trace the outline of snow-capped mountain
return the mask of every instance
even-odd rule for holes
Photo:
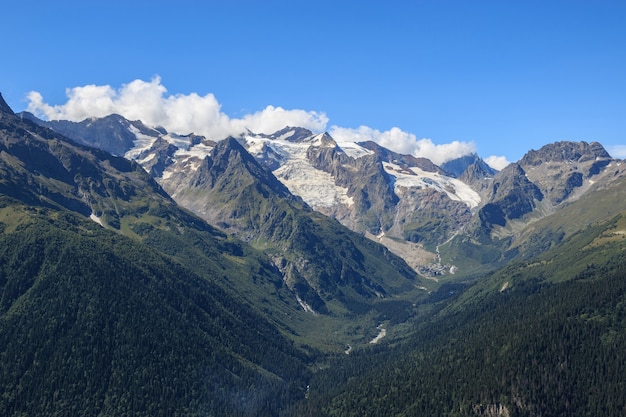
[[[429,239],[415,237],[408,239],[404,233],[409,211],[414,211],[415,205],[402,215],[397,214],[408,201],[416,200],[416,193],[421,197],[423,209],[430,205],[427,196],[442,195],[454,206],[468,211],[479,206],[481,199],[480,195],[463,182],[450,176],[427,160],[396,154],[373,143],[336,142],[328,133],[314,134],[301,129],[288,128],[271,135],[244,134],[240,139],[251,154],[271,168],[275,176],[285,184],[292,193],[299,196],[313,208],[335,218],[356,231],[381,236],[387,234],[398,239],[420,241]]]
[[[423,266],[433,263],[435,256],[433,249],[457,233],[466,225],[481,202],[481,196],[467,184],[444,171],[428,160],[394,153],[373,143],[336,142],[328,133],[316,134],[302,128],[288,127],[271,135],[248,132],[236,138],[255,159],[264,165],[295,195],[300,197],[312,208],[336,219],[353,230],[385,244],[393,251],[402,256],[415,268],[426,274],[432,273]],[[198,170],[204,158],[209,156],[215,143],[194,135],[179,135],[165,132],[156,137],[133,128],[136,139],[134,146],[125,152],[125,156],[136,160],[150,172],[175,199],[189,186],[185,180]]]
[[[437,166],[427,159],[395,153],[373,142],[338,142],[327,133],[315,133],[299,127],[287,127],[270,135],[247,131],[235,138],[245,149],[295,196],[299,197],[311,208],[335,219],[349,228],[385,245],[423,275],[431,276],[454,271],[454,253],[469,251],[465,243],[446,250],[442,245],[467,236],[470,245],[485,244],[485,236],[493,245],[493,239],[498,240],[496,253],[506,251],[500,238],[515,235],[523,225],[553,213],[563,205],[580,197],[613,165],[621,176],[622,169],[599,144],[560,142],[529,153],[518,163],[512,164],[500,173],[493,170],[477,155],[471,155]],[[196,175],[205,159],[210,158],[216,142],[194,134],[183,135],[149,127],[138,121],[130,122],[117,115],[101,119],[89,119],[79,123],[65,122],[40,122],[84,143],[92,140],[96,146],[138,161],[164,188],[174,199],[186,194],[186,206],[195,210],[187,190],[190,186],[189,179]],[[451,252],[449,265],[443,265],[441,254],[447,250]],[[94,139],[108,136],[116,139],[109,142]]]

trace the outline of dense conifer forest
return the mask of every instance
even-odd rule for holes
[[[352,353],[349,358],[339,358],[326,370],[315,374],[310,383],[309,397],[290,415],[307,416],[620,416],[626,415],[626,255],[622,238],[618,244],[593,246],[599,237],[596,230],[578,235],[563,247],[545,256],[540,264],[519,264],[506,271],[517,271],[516,276],[508,276],[516,281],[510,288],[484,294],[488,279],[470,296],[440,303],[431,317],[416,325],[416,330],[401,343]],[[578,267],[581,271],[565,280],[554,272]],[[503,278],[501,273],[494,275],[493,280]],[[570,263],[570,255],[578,258]]]
[[[77,144],[22,119],[0,105],[0,416],[325,416],[609,416],[626,416],[626,216],[618,204],[626,187],[620,182],[565,207],[557,215],[535,223],[537,231],[520,242],[527,247],[521,256],[490,256],[501,241],[484,230],[463,240],[461,249],[487,266],[492,258],[501,268],[482,269],[460,277],[441,277],[430,289],[422,286],[423,280],[396,274],[409,267],[372,242],[350,232],[351,245],[334,227],[322,227],[304,213],[294,217],[300,231],[291,243],[314,255],[306,268],[319,269],[332,290],[322,295],[341,313],[307,311],[288,284],[274,257],[212,226],[177,205],[138,164]],[[362,291],[375,286],[369,275],[399,291]],[[380,323],[385,326],[385,338],[371,344]],[[339,276],[348,285],[333,285]]]
[[[309,374],[306,364],[308,359],[265,320],[226,292],[219,285],[149,248],[123,236],[106,230],[90,220],[82,220],[71,214],[53,214],[45,210],[3,206],[3,232],[0,236],[0,383],[0,415],[92,416],[251,415],[276,415],[281,405],[301,396]],[[7,222],[7,217],[25,216],[29,218],[16,225]]]

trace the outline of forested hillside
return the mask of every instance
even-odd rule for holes
[[[626,412],[626,242],[620,232],[625,222],[619,217],[607,224],[590,228],[569,240],[557,251],[553,250],[531,263],[512,265],[466,291],[464,295],[435,304],[431,316],[417,323],[414,334],[397,345],[362,351],[340,359],[326,371],[317,373],[311,381],[309,396],[292,415],[328,416],[623,416]]]
[[[82,220],[75,215],[25,207],[3,197],[0,212],[0,353],[3,361],[0,370],[0,414],[4,416],[40,415],[53,416],[81,415],[86,416],[119,415],[169,416],[174,415],[275,415],[285,401],[302,396],[309,373],[306,367],[307,359],[270,324],[216,284],[224,279],[222,271],[208,271],[202,276],[137,242],[104,229],[90,220]]]
[[[303,396],[315,352],[302,350],[287,338],[289,312],[298,318],[299,306],[286,291],[281,278],[268,259],[240,241],[233,239],[182,209],[137,164],[95,149],[81,146],[60,135],[15,116],[7,106],[0,106],[0,358],[0,415],[90,416],[129,415],[137,416],[208,415],[238,416],[276,415],[283,406]]]
[[[233,140],[214,147],[228,164],[218,165],[205,158],[194,193],[214,193],[220,198],[204,202],[203,210],[215,210],[214,222],[230,220],[219,229],[179,206],[138,163],[85,146],[15,115],[0,101],[0,415],[8,416],[364,416],[626,416],[626,220],[623,167],[619,162],[603,178],[595,178],[578,198],[561,204],[557,212],[497,229],[491,236],[481,232],[448,241],[453,250],[437,257],[448,265],[465,256],[467,274],[433,275],[426,281],[383,247],[317,213],[283,187]],[[514,193],[527,175],[516,169],[507,191]],[[306,298],[305,280],[319,300]],[[251,229],[234,227],[250,220]],[[279,194],[291,202],[272,201]],[[241,240],[223,231],[242,233]]]

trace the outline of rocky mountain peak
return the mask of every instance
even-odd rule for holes
[[[476,162],[469,165],[458,178],[460,180],[468,184],[473,186],[477,186],[488,180],[490,178],[495,174],[495,171],[485,164],[480,162]]]
[[[324,133],[318,135],[314,137],[315,141],[314,144],[319,146],[331,148],[335,148],[339,146],[337,143],[328,133],[324,132]]]
[[[137,159],[142,160],[147,159],[142,164],[145,170],[149,172],[152,176],[157,178],[162,177],[165,169],[174,163],[174,155],[178,149],[176,146],[170,143],[161,136],[159,135],[150,148],[141,152],[137,157]]]
[[[197,185],[206,181],[204,177],[206,173],[211,173],[211,178],[210,185],[213,186],[218,177],[224,174],[228,169],[232,169],[231,162],[233,161],[240,162],[245,160],[244,153],[239,150],[241,146],[237,140],[232,137],[227,138],[218,142],[212,150],[209,156],[205,157],[201,166],[197,173],[196,185]]]
[[[218,142],[217,142],[212,151],[210,156],[215,162],[229,159],[234,157],[242,160],[247,163],[257,164],[253,157],[247,152],[245,150],[238,140],[231,136]]]
[[[3,98],[1,92],[0,95],[0,112],[5,113],[7,113],[13,115],[14,113],[13,111]]]
[[[270,135],[266,135],[262,134],[258,135],[258,136],[270,139],[277,140],[284,140],[297,143],[301,142],[313,135],[311,131],[305,128],[297,127],[286,126],[286,127]]]
[[[544,146],[538,150],[530,150],[520,161],[521,166],[536,166],[546,162],[579,162],[592,161],[598,159],[612,158],[601,144],[597,142],[588,143],[583,141],[579,142],[562,141],[549,144]]]
[[[489,201],[479,212],[479,217],[483,226],[490,228],[494,225],[504,226],[508,220],[519,219],[525,215],[532,212],[539,201],[543,200],[544,196],[539,187],[529,180],[525,171],[519,163],[513,163],[500,172],[498,177],[493,181],[491,195]]]
[[[204,159],[203,163],[196,173],[194,181],[194,186],[198,186],[203,183],[207,182],[212,187],[220,181],[224,181],[228,178],[237,178],[239,182],[243,183],[247,182],[251,183],[259,181],[270,188],[279,195],[286,198],[293,198],[287,187],[275,178],[269,169],[259,163],[253,156],[248,153],[235,137],[229,137],[216,143],[209,156]]]
[[[149,128],[140,121],[130,121],[117,114],[113,114],[100,118],[88,118],[80,122],[76,122],[65,120],[59,120],[43,121],[36,118],[33,114],[27,112],[23,112],[19,114],[25,119],[31,120],[40,125],[51,129],[83,145],[92,146],[111,153],[118,156],[123,156],[128,151],[134,147],[137,138],[136,131],[147,137],[156,138],[162,134],[155,129]]]
[[[596,142],[589,143],[585,142],[572,142],[564,141],[545,145],[538,151],[532,150],[525,155],[519,163],[526,171],[529,179],[539,187],[552,204],[559,204],[577,193],[576,189],[583,189],[589,185],[587,179],[599,174],[612,162],[612,158],[602,145]]]
[[[429,159],[421,157],[415,157],[411,155],[400,154],[392,151],[372,141],[368,141],[364,142],[360,142],[357,144],[373,152],[379,161],[392,163],[404,167],[418,167],[424,171],[428,172],[443,173],[443,171]]]
[[[485,176],[493,176],[497,171],[489,166],[486,162],[475,153],[473,153],[445,162],[440,166],[443,170],[457,178],[461,177],[466,171],[471,170],[466,174],[473,178],[473,175],[479,173]]]

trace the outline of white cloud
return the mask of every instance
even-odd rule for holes
[[[450,160],[475,152],[475,145],[471,142],[465,142],[455,141],[445,144],[434,144],[431,139],[426,138],[418,139],[414,134],[402,131],[400,128],[394,127],[386,131],[381,131],[365,126],[361,126],[356,129],[344,128],[337,126],[332,126],[329,132],[336,140],[358,142],[371,140],[393,151],[404,154],[409,154],[419,157],[427,158],[438,165]]]
[[[201,96],[196,93],[172,95],[167,95],[167,89],[162,85],[160,77],[154,77],[150,82],[135,80],[116,90],[110,86],[102,86],[90,85],[68,89],[66,95],[68,99],[65,104],[53,106],[45,103],[40,93],[32,91],[27,96],[29,101],[28,110],[38,116],[50,120],[62,119],[80,121],[90,117],[102,117],[116,112],[130,120],[140,120],[149,125],[165,127],[169,131],[183,134],[193,132],[218,140],[230,135],[235,135],[243,132],[247,129],[260,133],[272,133],[288,125],[303,127],[315,131],[323,131],[328,123],[328,119],[325,114],[313,111],[295,110],[286,110],[280,107],[269,106],[255,113],[246,115],[240,119],[232,118],[221,112],[221,106],[213,94]]]
[[[28,110],[39,117],[50,120],[62,119],[76,121],[81,121],[90,117],[102,117],[115,113],[119,114],[131,120],[140,120],[151,126],[162,126],[169,131],[182,134],[195,133],[204,135],[211,139],[218,140],[250,130],[256,133],[273,133],[287,126],[296,126],[306,128],[316,132],[325,131],[329,119],[324,113],[295,109],[290,110],[269,105],[263,109],[239,118],[232,118],[221,111],[221,105],[213,94],[200,95],[196,93],[170,95],[158,76],[157,76],[148,82],[139,79],[123,85],[117,89],[107,85],[103,86],[89,85],[66,89],[67,102],[60,105],[47,104],[40,93],[33,91],[28,94]],[[413,134],[394,127],[384,132],[363,125],[356,129],[332,126],[329,132],[336,140],[357,142],[371,140],[396,152],[427,158],[438,164],[476,151],[473,143],[456,141],[445,144],[434,144],[431,139],[419,139]]]
[[[626,159],[626,145],[612,145],[606,147],[607,151],[613,158],[622,159]]]
[[[233,119],[232,123],[240,130],[244,128],[255,132],[271,134],[287,126],[304,127],[313,131],[320,132],[324,130],[328,122],[327,116],[323,113],[294,109],[296,110],[286,110],[280,107],[275,107],[270,105],[264,109],[253,114],[246,115],[240,119]]]
[[[486,158],[484,158],[484,161],[491,167],[499,171],[503,169],[508,165],[510,164],[510,163],[505,156],[499,156],[493,155]]]

